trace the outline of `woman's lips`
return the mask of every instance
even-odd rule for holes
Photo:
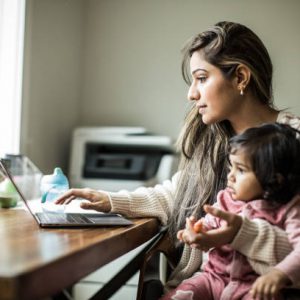
[[[201,113],[201,114],[205,113],[207,106],[205,105],[201,105],[197,107],[199,108],[199,113]]]

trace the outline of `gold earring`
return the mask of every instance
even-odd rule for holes
[[[243,86],[240,90],[240,95],[243,96],[244,95],[244,91]]]

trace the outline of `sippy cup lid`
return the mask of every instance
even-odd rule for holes
[[[48,175],[44,175],[42,179],[42,184],[51,184],[62,185],[66,185],[68,184],[68,180],[61,169],[62,168],[56,167],[54,170],[53,174]]]

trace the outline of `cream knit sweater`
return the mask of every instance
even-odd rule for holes
[[[241,228],[235,238],[229,246],[247,256],[252,266],[255,266],[255,270],[261,274],[265,273],[270,267],[275,265],[283,259],[292,249],[285,232],[263,220],[251,220],[244,218]],[[177,172],[172,179],[150,188],[141,187],[132,192],[122,190],[116,193],[109,193],[112,208],[112,212],[117,212],[129,217],[156,217],[163,225],[167,224],[173,208],[173,201],[179,175]],[[197,249],[193,249],[185,244],[181,258],[177,266],[171,275],[167,284],[168,287],[175,287],[183,280],[190,277],[196,272],[200,270],[202,263],[202,252]],[[300,129],[300,119],[287,112],[281,111],[278,116],[277,122],[288,124],[297,129]]]

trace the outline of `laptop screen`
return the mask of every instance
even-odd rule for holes
[[[25,156],[21,155],[6,155],[6,159],[1,159],[2,164],[5,165],[5,169],[8,171],[17,187],[26,200],[36,199],[41,197],[40,184],[41,179],[43,175],[41,171],[37,168],[31,160]]]

